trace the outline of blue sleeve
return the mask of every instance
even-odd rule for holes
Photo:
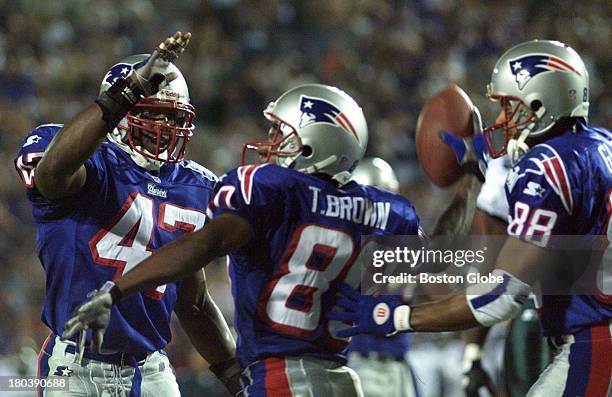
[[[389,222],[386,230],[392,234],[399,235],[419,235],[420,221],[414,206],[406,199],[402,197],[399,197],[391,202],[391,208]]]
[[[240,167],[223,176],[215,187],[213,198],[210,202],[209,207],[210,211],[209,215],[213,218],[225,213],[231,213],[241,216],[251,225],[253,231],[256,235],[266,229],[265,225],[278,221],[281,217],[282,203],[284,199],[283,185],[279,178],[279,175],[275,175],[275,167],[265,164],[260,165],[249,165]]]
[[[403,230],[403,234],[410,235],[417,235],[422,231],[420,227],[420,220],[416,211],[415,207],[409,202],[404,203],[404,214],[403,218],[404,222]]]
[[[509,218],[508,234],[539,246],[550,246],[550,236],[576,235],[574,214],[577,207],[579,198],[579,165],[575,158],[567,156],[563,159],[553,148],[546,145],[542,145],[535,148],[510,171],[506,184],[506,193],[509,206]]]
[[[53,219],[63,216],[79,203],[78,197],[51,200],[41,195],[36,188],[35,168],[42,158],[46,149],[57,133],[63,126],[59,124],[46,124],[36,128],[27,135],[22,144],[14,161],[16,170],[26,190],[26,194],[33,207],[33,216],[37,219]],[[104,168],[97,151],[85,164],[87,172],[87,180],[83,190],[95,192],[104,181]]]
[[[38,127],[29,133],[23,141],[19,149],[17,156],[14,160],[16,170],[26,189],[33,189],[35,185],[35,180],[34,171],[36,166],[42,157],[48,145],[49,145],[56,133],[62,127],[59,125],[45,125]]]

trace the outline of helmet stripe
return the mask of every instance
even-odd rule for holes
[[[355,137],[360,144],[360,140],[354,128],[344,113],[340,113],[336,118],[337,121],[342,125],[345,130],[350,130]]]
[[[553,56],[550,56],[549,59],[549,65],[551,65],[551,61],[552,62],[560,64],[565,67],[564,70],[566,70],[568,69],[573,72],[579,75],[581,74],[576,70],[569,64],[561,59]]]

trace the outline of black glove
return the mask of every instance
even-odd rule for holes
[[[95,102],[102,110],[107,132],[111,132],[135,105],[144,97],[152,96],[157,93],[163,83],[167,84],[178,77],[170,66],[170,62],[176,60],[188,45],[191,37],[190,33],[183,34],[176,32],[173,36],[166,38],[153,52],[141,67],[132,71],[128,77],[117,79],[109,89],[101,93]]]
[[[237,359],[233,358],[223,362],[211,364],[209,368],[221,382],[232,396],[237,396],[242,390],[240,379],[243,369]]]
[[[471,342],[465,347],[463,362],[463,374],[461,382],[467,397],[480,397],[479,390],[484,387],[488,390],[491,396],[495,396],[495,388],[491,379],[481,365],[480,354],[480,346]]]
[[[486,372],[482,367],[480,361],[476,361],[472,363],[472,368],[463,374],[462,379],[462,383],[467,397],[479,397],[479,389],[485,387],[493,397],[495,394],[495,389],[490,378]]]

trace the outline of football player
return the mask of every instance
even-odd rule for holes
[[[476,207],[470,228],[470,234],[480,236],[479,243],[487,247],[485,264],[487,268],[481,267],[480,271],[490,271],[489,265],[493,264],[499,253],[505,240],[507,226],[508,206],[504,189],[505,181],[511,168],[510,161],[507,155],[492,159],[488,158],[484,137],[481,133],[475,137],[482,142],[477,144],[466,138],[459,138],[450,133],[444,132],[442,136],[445,142],[453,149],[458,162],[467,173],[474,175],[483,182],[477,196]],[[512,320],[506,333],[503,361],[503,379],[508,396],[523,397],[542,371],[550,363],[551,353],[545,338],[541,334],[534,303],[535,297],[533,293],[523,306],[523,311]],[[482,348],[489,332],[489,327],[477,327],[463,332],[462,338],[465,344],[463,359],[463,372],[462,383],[467,397],[479,397],[479,389],[485,387],[492,395],[496,394],[494,384],[482,365]],[[475,125],[475,131],[482,131],[482,125]],[[479,112],[475,112],[474,117],[478,121]],[[470,144],[474,149],[471,155],[469,148]],[[492,367],[496,367],[495,363],[488,362]],[[500,349],[495,344],[492,349]]]
[[[360,379],[365,397],[414,397],[418,395],[416,381],[407,357],[410,344],[409,334],[401,333],[391,337],[364,335],[357,335],[351,339],[349,346],[348,366],[356,371]],[[360,184],[375,186],[397,193],[399,189],[399,182],[393,169],[384,159],[374,157],[362,159],[353,173],[353,180]]]
[[[46,396],[139,396],[180,396],[174,374],[163,349],[170,340],[170,320],[173,309],[194,345],[227,384],[232,371],[239,374],[240,366],[233,361],[234,341],[222,316],[207,292],[203,271],[194,270],[181,280],[135,294],[124,300],[110,311],[108,333],[102,344],[101,333],[82,332],[62,341],[59,337],[73,309],[87,299],[88,291],[106,281],[118,278],[163,245],[185,233],[191,233],[201,228],[207,220],[206,205],[217,179],[211,172],[198,164],[184,159],[185,148],[193,132],[194,108],[190,105],[187,84],[178,68],[172,63],[188,45],[191,35],[178,32],[161,43],[152,55],[133,55],[114,65],[103,79],[98,99],[65,125],[49,124],[39,126],[26,137],[15,162],[33,208],[37,231],[36,250],[46,273],[46,296],[42,318],[51,331],[39,355],[38,376],[42,378],[65,378],[68,386],[65,390],[39,390]]]
[[[506,333],[503,363],[503,380],[508,396],[524,396],[535,381],[540,373],[550,363],[550,349],[541,334],[533,299],[528,299],[523,306],[523,311],[512,320]],[[493,263],[503,244],[507,226],[508,206],[504,190],[504,184],[511,167],[507,155],[488,161],[485,180],[477,197],[477,206],[474,216],[470,234],[482,236],[481,243],[487,247],[487,264]],[[486,387],[493,396],[496,388],[482,365],[482,348],[489,332],[488,327],[478,327],[464,332],[462,338],[465,344],[463,363],[463,377],[462,381],[467,397],[478,397],[480,387]],[[463,160],[458,156],[459,163]],[[470,167],[471,171],[478,168]],[[502,348],[496,345],[494,349]]]
[[[609,266],[603,248],[607,247],[612,234],[609,220],[612,212],[612,135],[609,130],[588,125],[588,75],[582,59],[572,48],[560,42],[536,40],[517,45],[506,52],[496,63],[488,89],[488,97],[501,103],[502,109],[496,123],[483,131],[490,155],[495,158],[507,153],[513,165],[505,184],[509,213],[508,237],[497,259],[497,267],[493,273],[499,281],[469,287],[465,294],[432,303],[411,307],[394,296],[374,297],[360,294],[346,285],[340,286],[349,299],[338,301],[347,312],[328,312],[329,319],[352,321],[353,329],[338,331],[337,336],[348,336],[360,333],[388,334],[398,331],[443,331],[464,329],[480,325],[489,326],[516,316],[536,283],[542,289],[542,306],[539,311],[544,334],[555,349],[555,358],[527,393],[529,397],[581,396],[604,397],[608,395],[612,373],[612,362],[609,358],[612,347],[611,327],[612,307],[604,268],[600,280],[569,277],[577,291],[563,291],[556,278],[568,277],[564,269],[589,272],[591,262]],[[372,312],[376,305],[388,307],[389,319],[380,325],[374,322]],[[579,236],[573,242],[587,243],[590,250],[574,250],[557,236]]]
[[[246,368],[243,376],[246,396],[362,396],[358,376],[344,364],[348,339],[334,337],[335,331],[346,326],[340,322],[326,320],[325,315],[335,304],[338,282],[345,280],[355,287],[360,281],[360,268],[354,264],[359,253],[360,235],[418,235],[419,220],[411,203],[398,195],[375,187],[360,185],[350,180],[352,171],[365,152],[369,132],[362,110],[348,94],[334,87],[316,84],[309,84],[290,89],[269,105],[263,114],[272,124],[267,141],[246,144],[242,153],[255,149],[263,164],[241,166],[221,178],[209,207],[210,221],[200,231],[187,235],[164,247],[122,277],[94,292],[92,300],[81,307],[67,326],[65,336],[70,337],[87,326],[100,330],[106,328],[109,310],[137,291],[148,289],[192,273],[215,258],[229,253],[233,296],[236,308],[237,356]]]

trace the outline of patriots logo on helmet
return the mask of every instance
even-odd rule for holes
[[[338,107],[324,99],[302,95],[300,98],[300,109],[301,113],[300,124],[299,123],[300,128],[316,123],[325,123],[334,125],[339,127],[351,134],[360,142],[359,137],[351,123],[343,112]]]
[[[546,54],[530,54],[518,58],[509,60],[510,69],[520,90],[522,90],[531,79],[533,77],[541,73],[559,71],[569,73],[577,73],[580,77],[580,73],[569,64],[560,58]]]
[[[121,78],[125,78],[133,71],[131,70],[137,69],[144,65],[148,59],[148,57],[142,61],[135,64],[134,65],[126,63],[120,63],[113,66],[106,75],[103,82],[110,85],[114,84],[117,79]]]

